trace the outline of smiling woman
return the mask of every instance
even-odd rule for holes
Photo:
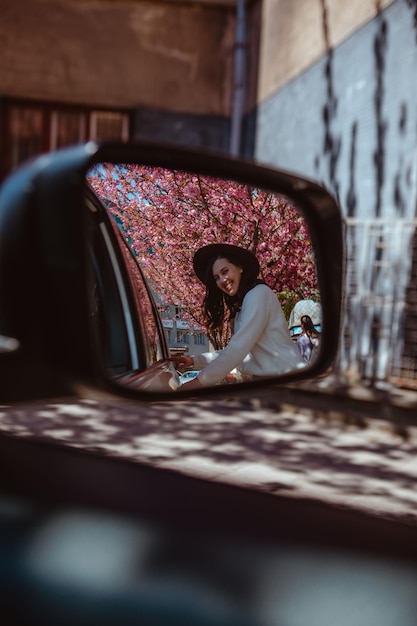
[[[194,256],[193,263],[196,274],[206,287],[204,310],[208,329],[220,330],[225,322],[226,311],[234,335],[225,349],[190,357],[179,356],[173,357],[175,363],[203,369],[197,377],[185,385],[185,389],[194,389],[203,386],[217,384],[233,371],[235,382],[248,381],[292,371],[304,366],[297,349],[289,335],[288,326],[276,295],[263,281],[257,278],[260,271],[259,261],[251,252],[240,247],[227,244],[211,244],[199,249]]]

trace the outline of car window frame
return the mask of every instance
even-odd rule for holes
[[[120,231],[115,219],[109,215],[105,207],[93,191],[89,188],[86,194],[86,204],[90,211],[95,217],[96,228],[99,232],[111,266],[120,306],[130,359],[130,369],[116,374],[135,374],[146,371],[156,363],[158,359],[151,361],[146,331],[142,318],[143,311],[138,309],[138,300],[134,294],[131,273],[127,265],[125,255],[129,255],[135,265],[136,277],[142,284],[141,288],[146,292],[151,309],[153,322],[158,339],[160,360],[168,359],[169,355],[166,339],[155,303],[146,279],[130,247]]]

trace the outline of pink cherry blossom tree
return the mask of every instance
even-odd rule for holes
[[[162,302],[181,306],[190,323],[203,326],[202,304],[204,289],[193,272],[192,259],[196,250],[206,244],[224,242],[247,248],[257,256],[261,267],[260,277],[275,291],[278,297],[282,294],[294,300],[313,298],[317,299],[317,280],[314,255],[306,223],[296,208],[285,198],[263,190],[232,181],[149,166],[101,164],[89,172],[88,182],[118,220],[146,276]],[[216,347],[221,347],[227,338],[223,336],[209,337]]]

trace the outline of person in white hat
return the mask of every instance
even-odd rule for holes
[[[221,329],[229,318],[232,324],[233,334],[227,346],[222,350],[192,356],[184,355],[172,357],[178,368],[192,367],[201,370],[196,378],[184,384],[181,389],[188,389],[214,385],[220,382],[233,370],[237,371],[237,380],[246,381],[281,374],[305,366],[297,347],[290,338],[287,323],[276,295],[258,276],[260,267],[257,258],[246,249],[229,244],[210,244],[199,249],[194,255],[193,264],[196,275],[206,287],[204,309],[207,326],[209,330]]]

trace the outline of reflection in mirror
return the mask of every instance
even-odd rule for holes
[[[97,232],[90,240],[102,240],[100,255],[93,253],[95,306],[99,292],[101,316],[99,341],[104,348],[103,357],[108,372],[121,383],[152,391],[185,389],[254,380],[308,368],[318,353],[322,328],[320,298],[314,254],[306,222],[294,203],[284,196],[236,182],[180,171],[141,165],[100,163],[88,172],[88,206],[97,219]]]

